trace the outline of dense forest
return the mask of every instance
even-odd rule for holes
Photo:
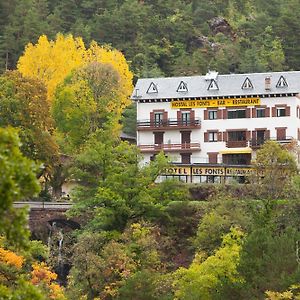
[[[18,0],[0,2],[0,291],[0,300],[113,300],[169,300],[300,299],[300,233],[299,211],[300,179],[295,158],[300,151],[296,141],[283,146],[273,141],[266,142],[258,151],[253,165],[254,175],[249,178],[251,184],[211,185],[207,184],[191,185],[172,180],[158,183],[156,179],[170,164],[163,152],[147,165],[142,167],[140,149],[120,138],[121,131],[134,132],[134,109],[129,98],[137,77],[185,75],[205,73],[209,69],[215,69],[222,73],[287,70],[300,69],[300,45],[299,0],[249,1],[133,0]],[[13,202],[22,200],[69,201],[72,205],[66,216],[77,221],[77,228],[57,221],[28,231],[28,209],[14,209]],[[62,185],[66,182],[76,183],[70,199],[62,196]]]
[[[299,0],[274,0],[270,1],[258,0],[239,1],[235,0],[206,0],[96,0],[32,0],[10,1],[0,0],[0,69],[14,69],[17,61],[28,42],[36,43],[40,35],[45,34],[53,40],[57,33],[71,33],[75,36],[82,36],[87,46],[93,39],[101,45],[107,44],[121,51],[129,62],[130,66],[136,77],[165,76],[201,74],[206,73],[208,68],[217,70],[221,73],[236,73],[260,71],[295,70],[300,69],[300,25],[298,19],[300,12]]]

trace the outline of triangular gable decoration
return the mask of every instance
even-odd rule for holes
[[[242,86],[242,89],[253,89],[253,86],[249,78],[247,77],[244,82]]]
[[[147,95],[148,94],[158,93],[158,90],[156,85],[152,82],[151,83],[147,91]]]
[[[177,92],[188,92],[187,84],[182,81],[181,81],[177,89]]]
[[[288,85],[286,79],[282,76],[281,75],[276,85],[277,88],[281,88],[288,87]]]
[[[210,82],[209,87],[208,85],[208,90],[219,90],[219,88],[217,83],[213,78]]]

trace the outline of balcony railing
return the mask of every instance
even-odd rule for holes
[[[253,148],[258,148],[262,146],[265,142],[269,140],[276,141],[279,143],[283,144],[286,143],[290,143],[293,139],[293,137],[289,136],[285,137],[281,137],[283,138],[278,137],[264,138],[258,139],[254,139],[250,140],[250,146]]]
[[[141,120],[137,121],[137,130],[149,130],[154,131],[152,130],[169,129],[180,129],[184,128],[193,129],[200,129],[201,127],[201,123],[200,119],[188,120],[169,119],[167,120],[156,121],[148,120]]]
[[[245,147],[249,146],[249,142],[246,140],[243,140],[239,141],[227,141],[226,143],[226,147],[229,148],[236,148]]]
[[[200,143],[189,143],[173,144],[170,143],[166,144],[159,144],[143,145],[139,145],[141,152],[157,152],[161,151],[168,152],[176,152],[185,151],[189,152],[194,151],[200,151]]]

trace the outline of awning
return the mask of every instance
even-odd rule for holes
[[[219,151],[220,154],[247,154],[252,153],[252,149],[250,148],[234,148],[230,149],[227,149]]]

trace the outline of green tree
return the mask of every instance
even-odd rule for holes
[[[26,44],[30,42],[35,42],[41,34],[48,34],[48,28],[47,17],[48,15],[47,0],[23,0],[21,1],[16,1],[12,11],[9,12],[8,20],[3,30],[3,35],[2,55],[3,59],[7,60],[6,64],[9,69],[14,69],[16,65],[18,57],[20,56]]]
[[[86,226],[92,230],[118,230],[122,231],[126,226],[128,221],[136,221],[142,218],[151,219],[157,218],[163,211],[164,204],[161,200],[154,197],[151,189],[157,177],[167,165],[167,161],[162,154],[158,156],[156,160],[149,165],[143,168],[139,167],[139,156],[137,147],[126,142],[120,142],[119,138],[112,138],[110,129],[109,127],[104,130],[95,134],[85,145],[81,153],[77,155],[73,172],[75,179],[82,183],[74,195],[74,200],[75,204],[72,209],[75,214],[84,214],[88,222]]]
[[[194,246],[200,251],[204,251],[209,254],[211,254],[220,246],[222,241],[222,237],[229,232],[232,226],[237,226],[241,228],[246,232],[249,227],[251,223],[251,218],[249,217],[249,213],[250,209],[246,202],[242,200],[231,199],[229,195],[224,195],[220,194],[217,199],[213,200],[211,204],[206,209],[206,213],[201,219],[199,223],[197,231],[196,236],[193,241]]]
[[[13,201],[24,200],[36,194],[39,190],[39,185],[36,177],[37,165],[26,157],[24,157],[19,148],[21,144],[16,131],[11,128],[6,129],[0,128],[0,167],[1,171],[0,182],[0,234],[3,235],[13,244],[21,246],[28,241],[29,232],[26,225],[27,221],[26,216],[26,210],[17,210],[13,208]]]
[[[233,227],[228,234],[224,235],[223,239],[222,246],[216,250],[214,254],[206,258],[201,252],[197,253],[193,262],[188,269],[181,268],[175,272],[176,280],[174,281],[175,287],[175,295],[176,299],[186,299],[184,300],[193,299],[214,299],[222,290],[222,285],[225,283],[229,283],[234,284],[243,282],[243,278],[239,274],[237,269],[240,261],[240,254],[242,247],[243,233],[238,229]]]
[[[63,134],[66,141],[72,146],[77,147],[85,142],[88,138],[90,134],[103,127],[108,120],[113,118],[115,126],[114,130],[115,134],[119,134],[120,126],[118,125],[124,105],[119,100],[121,95],[123,95],[123,87],[121,83],[119,75],[111,65],[107,64],[92,63],[78,70],[65,80],[65,83],[58,88],[53,105],[53,114],[58,130]]]
[[[254,166],[257,172],[255,179],[262,184],[261,189],[264,197],[268,199],[275,199],[279,197],[284,197],[284,190],[291,182],[292,178],[297,172],[297,165],[294,156],[290,152],[285,149],[278,143],[274,141],[267,141],[257,153],[256,159],[254,163]]]
[[[58,160],[58,147],[52,134],[53,130],[53,121],[50,115],[50,111],[46,96],[46,90],[43,84],[37,80],[24,77],[17,71],[9,71],[0,77],[0,127],[11,126],[17,128],[22,143],[21,148],[22,152],[28,157],[39,162],[44,163],[44,172],[41,170],[39,175],[51,173],[51,170]]]

